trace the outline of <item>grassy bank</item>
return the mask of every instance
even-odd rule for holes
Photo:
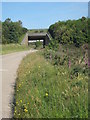
[[[80,73],[77,78],[70,79],[69,75],[70,73],[70,71],[67,66],[57,66],[53,65],[49,62],[45,60],[41,53],[37,53],[39,52],[28,55],[24,58],[21,63],[18,70],[18,76],[16,81],[15,100],[16,100],[14,104],[15,104],[14,117],[17,118],[87,118],[88,114],[88,89],[88,77]]]
[[[19,38],[19,42],[17,43],[21,43],[25,36],[25,34],[24,34]]]
[[[17,44],[5,44],[7,45],[2,45],[2,51],[1,49],[0,54],[6,54],[16,52],[27,50],[31,49],[30,48],[30,46],[23,45]]]

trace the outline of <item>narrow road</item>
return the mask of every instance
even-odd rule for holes
[[[0,70],[1,73],[2,71],[2,118],[11,118],[12,116],[12,109],[11,107],[13,99],[14,91],[15,82],[17,75],[16,73],[19,65],[24,56],[25,56],[30,53],[35,52],[35,50],[29,50],[31,51],[27,51],[21,52],[13,53],[5,55],[2,55],[2,70]]]

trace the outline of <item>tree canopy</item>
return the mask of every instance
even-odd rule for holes
[[[88,39],[88,19],[84,17],[80,18],[82,19],[74,20],[60,21],[54,24],[49,27],[49,30],[48,30],[51,35],[53,39],[57,40],[59,43],[64,44],[75,44],[76,47],[77,45],[77,47],[83,44],[83,43],[87,43],[89,42]]]
[[[3,44],[8,43],[18,43],[19,41],[19,37],[26,33],[27,31],[27,29],[23,27],[22,26],[22,22],[20,20],[16,22],[14,22],[9,18],[8,18],[3,22],[2,23],[2,42]]]
[[[59,21],[54,24],[50,26],[48,30],[51,35],[53,39],[62,44],[73,44],[78,47],[85,43],[88,43],[89,41],[89,33],[88,35],[89,31],[89,29],[88,31],[90,25],[87,25],[90,23],[90,19],[88,18],[82,17],[81,19],[75,20]],[[4,21],[5,22],[0,22],[0,35],[1,33],[1,23],[2,23],[2,42],[3,44],[8,43],[17,43],[19,42],[19,38],[24,34],[27,32],[27,28],[24,28],[22,25],[22,21],[13,22],[10,18],[8,18]]]

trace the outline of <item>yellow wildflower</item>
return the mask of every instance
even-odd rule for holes
[[[64,75],[64,72],[62,72],[62,75]]]
[[[15,112],[16,114],[16,109]]]
[[[18,102],[15,103],[18,104]]]
[[[26,112],[28,112],[28,110],[26,109],[23,110]]]
[[[22,103],[22,100],[19,101]]]
[[[21,85],[22,84],[19,84],[19,88]]]
[[[48,93],[46,93],[46,96],[48,96]]]

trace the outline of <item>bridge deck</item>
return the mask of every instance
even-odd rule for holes
[[[46,36],[47,33],[29,33],[28,36]]]

